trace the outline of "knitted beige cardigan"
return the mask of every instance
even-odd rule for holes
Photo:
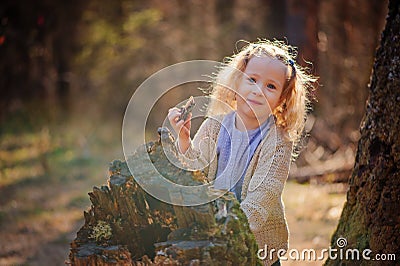
[[[272,126],[256,150],[250,162],[245,174],[241,196],[241,207],[247,216],[250,228],[254,234],[259,247],[263,249],[267,246],[267,258],[264,262],[265,265],[270,265],[278,259],[277,252],[280,249],[288,250],[288,229],[285,216],[283,203],[281,197],[285,182],[288,176],[292,152],[292,143],[284,140],[282,130]],[[204,170],[210,180],[215,179],[217,167],[216,144],[223,116],[219,116],[214,118],[209,117],[204,121],[195,135],[189,149],[180,157],[194,168]],[[270,259],[270,251],[274,249],[272,261]]]

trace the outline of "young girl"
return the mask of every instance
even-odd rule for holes
[[[263,248],[267,255],[265,265],[280,265],[277,251],[281,249],[288,250],[288,232],[281,195],[288,175],[291,160],[294,156],[293,147],[298,142],[304,127],[308,102],[308,91],[315,79],[294,62],[293,48],[278,41],[259,41],[247,45],[238,53],[227,59],[216,76],[213,87],[207,117],[192,140],[190,139],[191,115],[184,122],[180,117],[180,108],[170,108],[168,118],[173,128],[178,134],[177,145],[185,160],[190,160],[191,165],[202,169],[214,183],[214,188],[229,190],[235,193],[248,219],[250,227],[256,238],[259,248]]]

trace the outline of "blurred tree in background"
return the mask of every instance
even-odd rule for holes
[[[387,13],[387,3],[383,1],[367,1],[355,0],[351,1],[341,0],[337,1],[320,1],[318,38],[319,42],[318,74],[320,74],[322,86],[318,96],[320,103],[318,107],[319,113],[331,131],[337,134],[339,138],[332,139],[328,144],[330,149],[336,149],[341,145],[350,143],[358,139],[358,127],[365,110],[365,103],[368,93],[366,85],[369,80],[373,59],[373,53],[377,46],[378,37],[383,27],[383,19]]]
[[[0,80],[0,118],[2,122],[7,114],[17,110],[27,103],[33,100],[39,100],[44,104],[55,101],[63,107],[67,107],[70,94],[69,76],[71,69],[71,60],[79,50],[76,40],[77,29],[80,22],[80,15],[85,6],[78,1],[63,2],[59,1],[12,1],[4,0],[0,5],[0,69],[2,74]]]

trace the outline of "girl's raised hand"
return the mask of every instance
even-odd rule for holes
[[[192,115],[193,114],[189,113],[186,120],[185,121],[181,119],[180,120],[181,113],[181,109],[175,107],[168,110],[168,118],[171,125],[173,129],[178,135],[178,142],[179,148],[182,153],[186,152],[190,145],[190,139],[191,119]]]

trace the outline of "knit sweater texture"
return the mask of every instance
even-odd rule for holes
[[[241,207],[248,219],[249,225],[251,230],[255,236],[259,249],[267,247],[267,257],[263,264],[270,265],[278,259],[277,252],[280,249],[288,250],[288,236],[289,234],[282,199],[282,193],[289,171],[293,145],[284,139],[284,134],[283,130],[276,126],[272,126],[257,148],[251,160],[245,173],[241,195]],[[203,170],[206,174],[211,182],[215,179],[218,159],[216,153],[217,142],[223,116],[207,117],[195,135],[188,150],[184,154],[180,154],[181,160],[186,161],[194,168]],[[274,250],[272,260],[270,258],[270,252],[273,248]]]

